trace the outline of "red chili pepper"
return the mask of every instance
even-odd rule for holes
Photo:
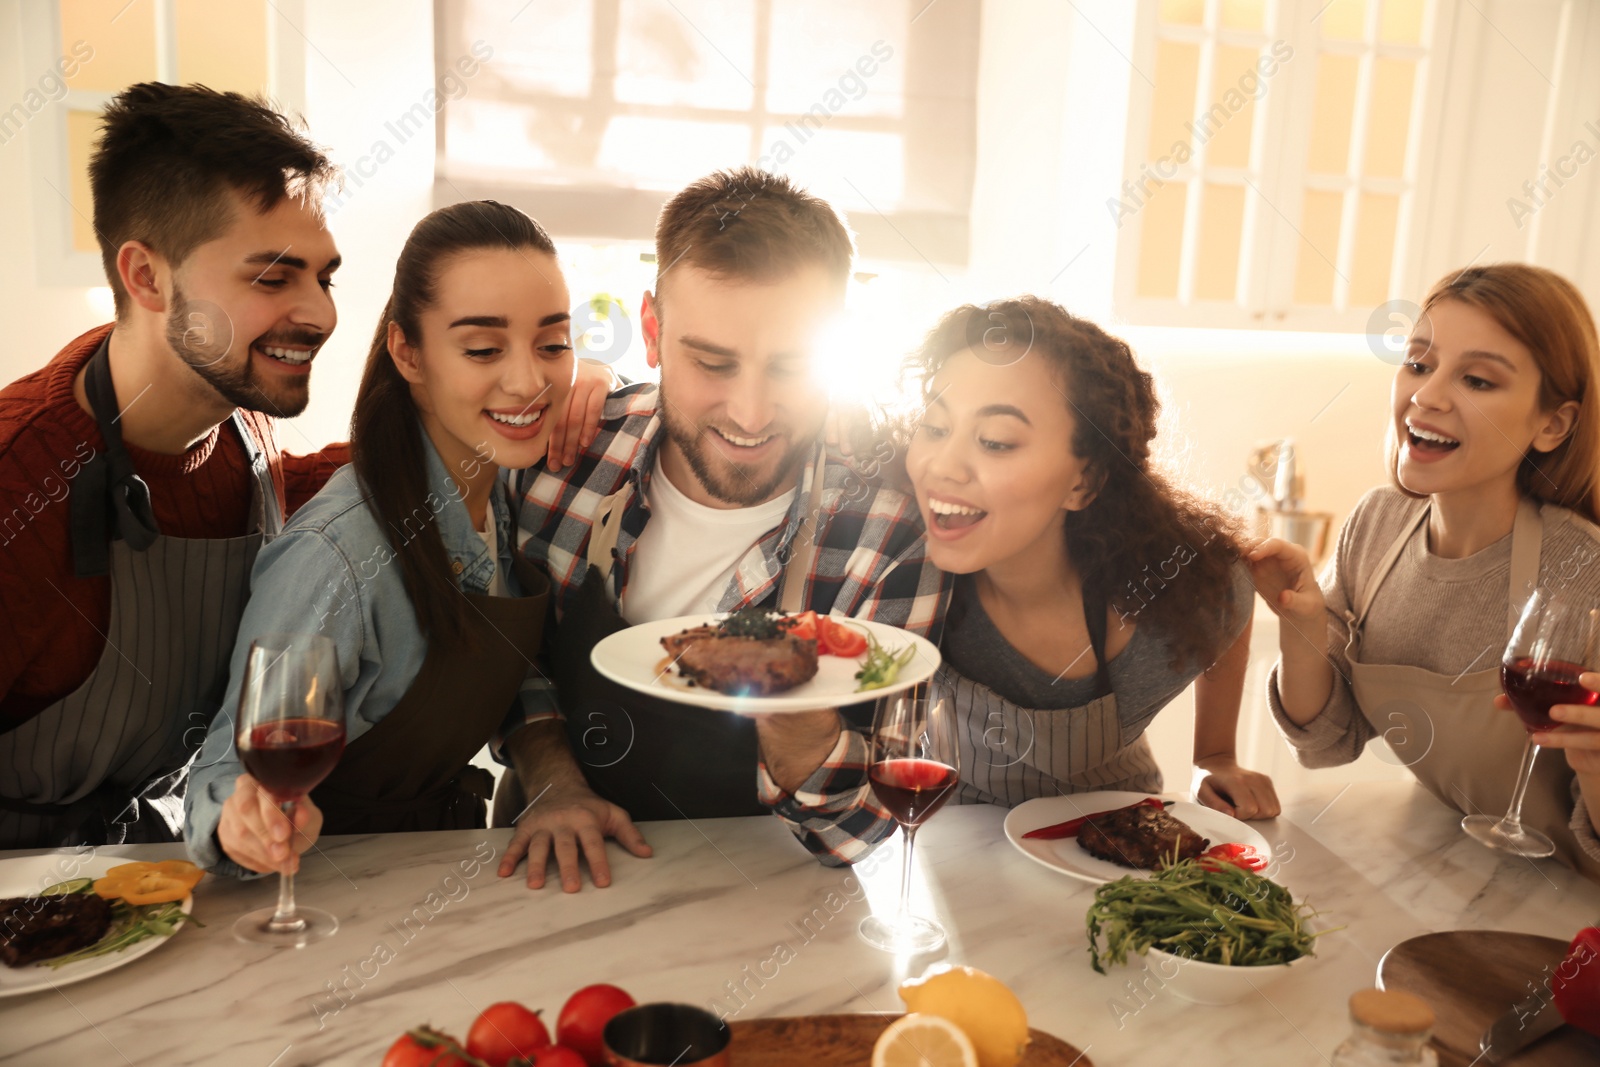
[[[1552,977],[1551,988],[1556,1005],[1566,1023],[1600,1037],[1600,927],[1589,927],[1579,931],[1571,943],[1567,955]]]
[[[1170,805],[1173,801],[1163,801],[1157,798],[1146,798],[1138,802],[1122,808],[1106,810],[1033,830],[1021,835],[1027,839],[1038,839],[1051,840],[1076,837],[1085,822],[1118,811],[1130,810],[1141,807],[1151,807],[1162,808]]]
[[[1238,843],[1223,843],[1208,849],[1200,858],[1203,865],[1207,859],[1229,863],[1251,872],[1263,870],[1268,866],[1268,862],[1251,846]]]

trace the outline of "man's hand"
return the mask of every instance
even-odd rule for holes
[[[550,852],[554,850],[564,892],[573,893],[582,887],[578,850],[587,862],[593,883],[598,889],[610,885],[611,877],[604,838],[612,837],[633,855],[648,858],[654,852],[624,809],[603,799],[582,786],[568,786],[558,791],[554,786],[544,791],[518,820],[498,870],[499,877],[511,877],[524,855],[528,859],[527,886],[534,889],[544,886]]]
[[[558,414],[557,421],[553,424],[547,451],[547,468],[555,472],[575,463],[580,449],[587,448],[595,438],[602,420],[604,404],[616,381],[609,367],[579,358],[577,362],[574,383],[564,412]]]
[[[228,857],[241,866],[259,873],[281,872],[294,875],[299,869],[299,855],[314,845],[323,824],[323,815],[309,797],[296,801],[293,808],[294,828],[271,797],[248,773],[237,777],[235,789],[224,805],[217,831],[218,842]]]
[[[833,708],[814,711],[764,715],[755,718],[761,756],[773,781],[786,792],[792,794],[819,768],[837,744],[841,729],[840,717]]]
[[[1265,819],[1277,817],[1281,812],[1281,806],[1270,778],[1266,775],[1240,767],[1233,756],[1224,755],[1204,758],[1195,765],[1207,772],[1195,795],[1199,803],[1240,819]]]

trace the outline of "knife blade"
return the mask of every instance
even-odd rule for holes
[[[1528,1046],[1563,1025],[1564,1021],[1549,991],[1541,987],[1526,999],[1515,1004],[1492,1024],[1479,1040],[1483,1060],[1490,1064],[1501,1064]]]

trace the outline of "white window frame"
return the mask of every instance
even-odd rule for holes
[[[26,128],[32,195],[35,263],[39,285],[79,288],[108,285],[98,250],[89,252],[77,249],[72,238],[75,209],[70,200],[72,178],[67,123],[69,111],[100,111],[116,95],[110,92],[69,89],[65,95],[34,116]],[[292,27],[304,23],[304,0],[272,0],[266,6],[268,94],[287,114],[303,114],[305,107],[305,44]],[[60,0],[22,4],[21,49],[28,73],[52,69],[61,53]],[[158,82],[177,82],[177,25],[175,0],[154,0]]]
[[[1415,293],[1418,283],[1417,199],[1420,192],[1435,188],[1442,129],[1443,62],[1449,55],[1460,0],[1430,0],[1425,11],[1421,45],[1390,45],[1377,42],[1381,5],[1368,3],[1363,42],[1323,42],[1313,21],[1325,0],[1273,0],[1267,6],[1263,31],[1233,31],[1220,27],[1221,0],[1207,0],[1201,27],[1161,26],[1158,0],[1138,0],[1123,177],[1137,181],[1147,156],[1155,89],[1138,71],[1154,71],[1158,39],[1190,40],[1201,45],[1201,59],[1195,103],[1196,121],[1211,104],[1212,59],[1218,44],[1251,46],[1283,40],[1295,51],[1292,59],[1281,65],[1266,93],[1256,101],[1247,169],[1205,169],[1205,145],[1196,145],[1194,158],[1180,168],[1178,180],[1188,180],[1184,249],[1177,298],[1142,297],[1137,290],[1144,211],[1133,215],[1118,233],[1113,299],[1118,316],[1134,324],[1229,329],[1273,328],[1315,332],[1361,332],[1367,329],[1374,307],[1350,302],[1350,276],[1354,259],[1360,196],[1363,190],[1399,196],[1388,299]],[[1247,187],[1235,300],[1197,300],[1193,295],[1204,182],[1220,178],[1224,184],[1239,184],[1241,176],[1256,185],[1260,195]],[[1293,120],[1313,113],[1318,52],[1359,55],[1355,109],[1345,175],[1334,178],[1307,174],[1310,122]],[[1378,178],[1362,175],[1375,59],[1387,56],[1417,61],[1405,163],[1400,178]],[[1339,248],[1327,251],[1336,272],[1332,306],[1296,304],[1294,291],[1304,194],[1313,189],[1337,192],[1344,196]]]

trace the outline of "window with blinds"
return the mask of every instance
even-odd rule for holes
[[[789,174],[848,212],[864,257],[961,264],[967,260],[967,219],[974,174],[978,0],[661,0],[533,0],[520,6],[483,0],[436,0],[436,66],[441,73],[480,40],[493,51],[465,92],[446,102],[440,116],[436,203],[486,196],[521,205],[557,236],[585,240],[650,240],[659,206],[678,188],[714,169],[750,164]]]

